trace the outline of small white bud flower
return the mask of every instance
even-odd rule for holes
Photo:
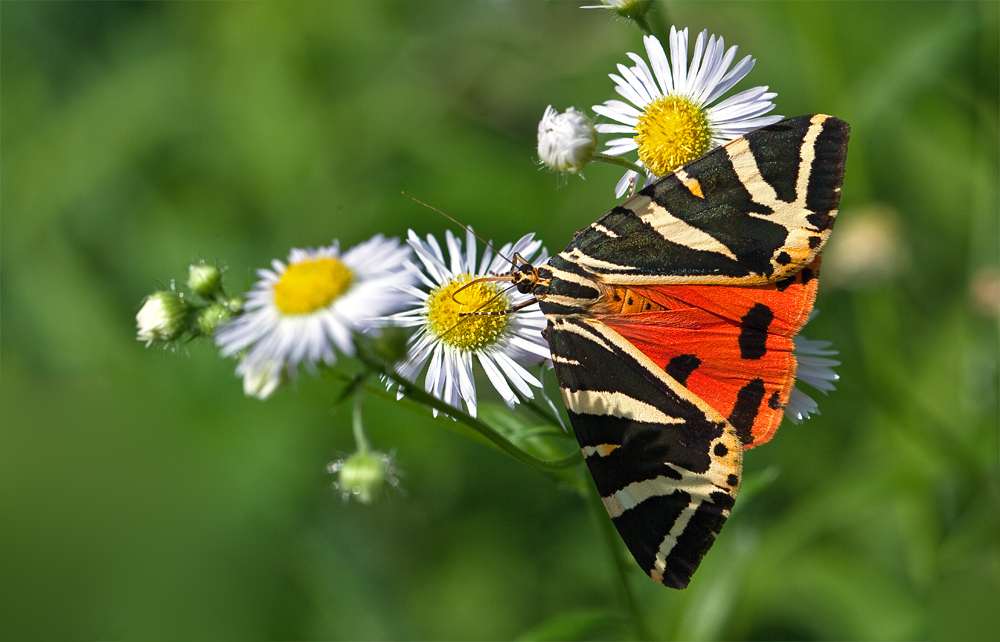
[[[593,159],[597,144],[597,133],[591,119],[581,112],[572,107],[560,114],[549,105],[546,109],[538,128],[538,154],[543,163],[555,171],[567,173],[577,173]]]
[[[191,290],[197,294],[204,297],[208,297],[220,291],[221,287],[221,274],[219,269],[215,266],[204,264],[192,264],[189,268],[189,274],[188,285]]]
[[[177,338],[184,332],[184,322],[187,311],[187,304],[178,293],[170,291],[157,291],[148,297],[136,316],[137,328],[137,339],[146,342],[147,347],[154,341],[169,341]]]

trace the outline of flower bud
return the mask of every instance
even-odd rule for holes
[[[597,143],[597,135],[593,122],[583,113],[571,107],[561,114],[550,105],[546,109],[538,128],[538,153],[541,160],[545,165],[558,172],[577,173],[593,159]]]
[[[188,287],[195,293],[203,297],[209,297],[216,293],[221,291],[221,274],[219,269],[215,266],[204,264],[192,264],[189,268],[189,272]]]
[[[201,311],[197,317],[197,327],[199,332],[205,336],[211,336],[220,325],[232,317],[232,313],[227,306],[219,303],[215,303],[208,306]]]
[[[652,6],[653,0],[601,0],[602,4],[585,6],[580,8],[588,8],[607,9],[612,11],[622,17],[631,20],[636,20],[644,18]]]
[[[391,486],[397,486],[399,482],[394,473],[393,459],[391,455],[377,451],[357,452],[344,459],[330,463],[327,468],[328,472],[338,475],[338,481],[332,485],[340,491],[345,502],[352,497],[365,504],[370,504],[378,497],[387,481]]]
[[[188,308],[187,304],[178,293],[171,291],[157,291],[148,297],[136,316],[137,328],[137,339],[146,342],[147,347],[154,341],[169,341],[177,338],[184,332],[184,322]]]

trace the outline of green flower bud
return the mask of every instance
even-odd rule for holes
[[[188,287],[197,294],[203,297],[209,297],[221,291],[221,274],[219,269],[215,266],[204,264],[192,264],[189,268],[189,272]]]
[[[169,341],[177,338],[184,332],[184,323],[188,310],[188,305],[181,295],[172,291],[157,291],[148,297],[136,316],[137,328],[137,339],[146,342],[147,347],[154,341]]]
[[[202,335],[211,336],[220,325],[232,317],[232,313],[226,305],[216,303],[210,305],[202,310],[198,315],[197,320],[197,328]]]
[[[233,317],[234,316],[241,314],[243,310],[243,306],[245,302],[244,299],[238,296],[234,296],[227,301],[225,305],[231,313]]]
[[[340,491],[345,502],[352,497],[365,504],[370,504],[379,496],[386,483],[395,487],[400,482],[395,475],[395,469],[391,455],[377,451],[367,452],[357,452],[344,459],[333,462],[327,466],[328,472],[338,475],[338,480],[332,486]]]

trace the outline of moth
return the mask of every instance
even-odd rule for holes
[[[577,234],[568,248],[538,268],[516,256],[508,278],[520,292],[533,295],[547,319],[545,335],[572,426],[604,505],[635,560],[651,578],[667,587],[684,589],[725,523],[740,488],[743,451],[770,440],[779,425],[797,374],[793,338],[808,319],[815,299],[821,252],[837,217],[849,135],[848,123],[827,115],[795,117],[735,139],[651,184]]]

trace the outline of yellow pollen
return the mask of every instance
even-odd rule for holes
[[[309,313],[325,307],[346,291],[353,279],[353,273],[338,260],[330,258],[321,258],[290,265],[274,287],[276,306],[284,313],[290,315]]]
[[[491,315],[460,316],[469,313],[502,312],[508,310],[511,304],[510,298],[493,282],[476,283],[459,292],[461,288],[477,278],[469,274],[460,274],[444,285],[432,290],[426,301],[428,330],[441,341],[464,351],[478,351],[495,343],[509,322],[508,315]]]
[[[705,112],[687,97],[675,95],[667,95],[650,102],[639,117],[636,127],[639,158],[648,169],[658,176],[663,176],[677,168],[703,155],[711,146],[711,132]]]

